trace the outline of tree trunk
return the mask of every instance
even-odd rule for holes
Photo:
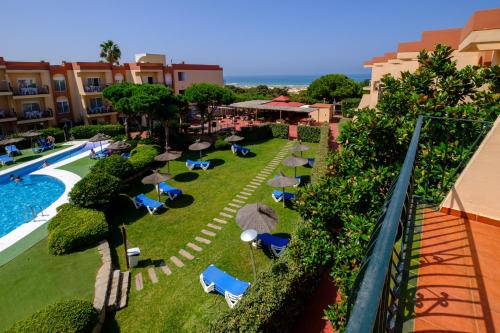
[[[127,139],[129,139],[128,123],[128,116],[125,116],[124,123],[125,134]]]
[[[168,150],[169,144],[168,145],[169,134],[168,121],[164,121],[163,126],[164,126],[165,142],[165,149]]]

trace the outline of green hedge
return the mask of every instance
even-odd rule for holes
[[[98,314],[90,301],[78,300],[68,300],[52,304],[23,320],[16,323],[12,327],[5,331],[7,333],[51,333],[55,332],[60,333],[88,333],[92,331],[98,320]]]
[[[96,210],[76,207],[77,206],[64,206],[55,217],[51,219],[48,225],[48,236],[49,252],[56,255],[67,254],[96,244],[100,241],[105,238],[108,232],[108,225],[106,221],[104,213]]]
[[[90,138],[98,133],[102,133],[114,137],[120,135],[124,135],[125,131],[123,126],[119,124],[110,124],[106,125],[88,125],[76,126],[70,129],[70,133],[74,139],[86,139]]]
[[[241,136],[242,136],[248,141],[255,141],[264,140],[268,139],[272,137],[272,132],[269,125],[268,124],[264,124],[262,125],[243,127],[241,127],[240,132]]]
[[[55,138],[56,142],[64,142],[65,140],[64,132],[62,129],[58,128],[47,128],[39,131],[44,137],[51,136]]]
[[[321,134],[321,128],[317,126],[308,126],[300,125],[297,127],[298,133],[298,137],[301,141],[306,142],[315,142],[315,143],[320,141]]]
[[[128,177],[134,172],[134,168],[131,162],[127,159],[120,156],[120,155],[115,154],[103,159],[98,160],[97,163],[90,169],[94,173],[105,173],[113,175],[123,180]]]
[[[289,125],[285,124],[271,123],[269,125],[271,129],[272,135],[275,139],[276,138],[288,139],[289,135]]]
[[[323,123],[320,128],[320,137],[315,158],[315,162],[311,174],[311,183],[317,183],[320,179],[326,175],[327,171],[327,160],[330,149],[330,127],[328,123]]]
[[[80,207],[96,207],[108,204],[118,193],[120,183],[120,179],[113,175],[106,173],[97,173],[91,172],[77,183],[69,193],[70,203]]]
[[[230,143],[225,141],[223,138],[220,138],[216,140],[214,144],[214,148],[217,150],[226,150],[230,149],[231,145]]]
[[[154,157],[159,154],[159,147],[154,145],[139,145],[131,151],[131,156],[129,160],[133,168],[133,172],[137,172],[149,167],[153,166],[155,162]]]

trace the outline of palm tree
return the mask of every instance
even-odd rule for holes
[[[111,40],[108,40],[100,44],[100,57],[112,65],[116,63],[117,64],[118,64],[121,57],[121,51],[118,45],[116,44]]]

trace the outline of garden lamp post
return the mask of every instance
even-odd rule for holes
[[[252,265],[254,279],[254,283],[256,279],[256,268],[255,261],[253,253],[252,245],[251,244],[257,237],[257,231],[253,229],[249,229],[242,232],[240,238],[242,241],[248,243],[250,248],[250,253]]]

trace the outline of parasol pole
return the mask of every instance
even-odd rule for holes
[[[283,204],[283,208],[285,208],[285,187],[283,187],[282,190],[283,194],[282,198]]]

